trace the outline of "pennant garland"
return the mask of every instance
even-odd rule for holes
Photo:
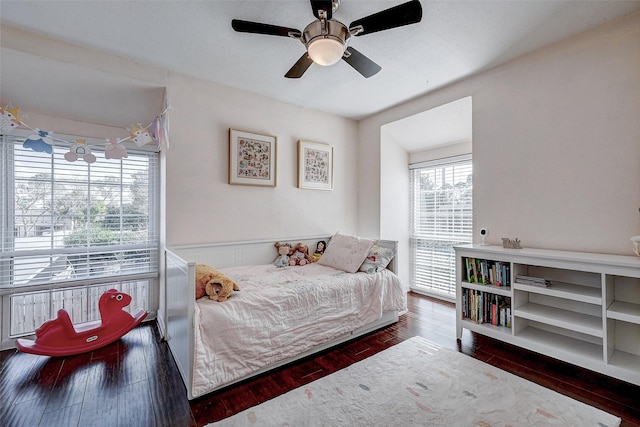
[[[65,159],[70,162],[74,162],[80,158],[89,163],[95,163],[96,157],[91,153],[91,149],[84,139],[78,139],[74,142],[52,137],[53,133],[31,127],[24,123],[19,114],[20,107],[13,107],[9,104],[4,108],[0,106],[0,133],[9,134],[21,125],[35,132],[26,138],[23,144],[23,148],[29,148],[36,152],[44,152],[52,155],[54,140],[70,144],[70,151],[64,155]],[[127,158],[128,154],[125,146],[121,145],[122,142],[130,140],[139,147],[155,142],[155,148],[160,149],[164,146],[168,149],[169,143],[168,139],[169,123],[167,113],[170,108],[168,105],[165,110],[148,125],[144,127],[139,123],[128,128],[129,136],[123,139],[106,139],[105,154],[105,159],[120,159]]]

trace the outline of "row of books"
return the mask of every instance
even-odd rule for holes
[[[464,288],[462,290],[462,317],[478,323],[487,323],[498,326],[511,327],[511,298],[477,290]]]
[[[517,283],[536,286],[547,287],[551,284],[550,280],[545,279],[543,278],[528,276],[521,275],[517,275],[515,280],[516,282]]]
[[[470,258],[465,258],[465,265],[467,282],[471,283],[492,284],[499,287],[502,286],[510,286],[511,281],[510,276],[510,264],[507,262],[494,261],[482,259]]]

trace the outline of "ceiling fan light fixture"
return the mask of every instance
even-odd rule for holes
[[[338,62],[342,57],[344,53],[345,47],[344,43],[335,39],[326,37],[320,37],[310,41],[307,47],[308,54],[313,61],[318,64],[324,66],[329,66]]]

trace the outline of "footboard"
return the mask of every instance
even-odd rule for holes
[[[167,248],[165,252],[166,308],[166,339],[187,389],[188,394],[191,400],[191,386],[193,378],[193,369],[194,357],[193,353],[194,345],[195,277],[195,262],[189,262]]]
[[[188,399],[196,398],[191,387],[194,383],[195,345],[194,315],[196,307],[195,294],[195,264],[200,263],[208,264],[218,268],[223,268],[248,265],[260,265],[272,263],[277,255],[274,245],[274,240],[270,240],[167,247],[165,251],[166,339],[187,389]],[[312,349],[300,355],[264,369],[257,371],[246,377],[238,379],[236,382],[294,361],[393,323],[398,319],[398,312],[387,312],[379,320],[332,341]],[[304,242],[310,249],[315,248],[316,243],[320,240],[328,241],[330,237],[326,236],[299,238],[281,240],[291,243]],[[380,240],[377,245],[397,249],[397,241]],[[397,263],[395,259],[386,267],[394,273]]]

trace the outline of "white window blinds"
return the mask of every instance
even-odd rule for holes
[[[453,248],[456,244],[469,243],[472,239],[472,164],[470,155],[438,161],[411,165],[411,192],[412,210],[411,225],[412,229],[411,246],[411,288],[451,300],[455,296],[455,254]]]
[[[158,175],[158,153],[128,148],[128,159],[105,159],[101,146],[91,146],[97,161],[89,164],[80,158],[74,162],[66,161],[64,155],[69,152],[69,144],[53,145],[53,154],[36,152],[22,146],[24,139],[12,136],[0,136],[0,161],[2,168],[0,175],[0,217],[1,221],[0,290],[25,290],[34,286],[93,280],[99,277],[151,277],[158,274],[158,220],[157,215]]]

